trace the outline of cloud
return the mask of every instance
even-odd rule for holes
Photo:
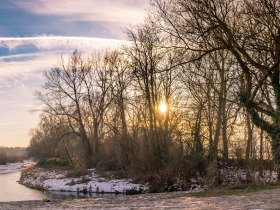
[[[30,55],[30,59],[19,61],[2,62],[0,66],[0,81],[9,78],[15,78],[19,77],[19,79],[28,79],[35,72],[39,72],[43,69],[50,67],[51,65],[55,63],[59,54],[58,53],[48,52],[44,52],[46,53],[40,52],[42,53],[32,54]],[[21,54],[23,55],[7,56],[3,57],[5,58],[10,57],[10,58],[17,57],[15,58],[25,57],[29,55],[30,54]],[[12,81],[8,81],[9,83]]]
[[[10,52],[8,55],[0,56],[0,95],[9,92],[14,89],[20,88],[23,89],[30,86],[31,81],[34,83],[42,82],[42,72],[52,67],[57,63],[60,56],[63,55],[67,55],[76,49],[84,53],[90,53],[96,50],[109,49],[119,49],[122,45],[130,43],[127,41],[122,40],[106,39],[94,38],[76,37],[43,36],[39,37],[25,37],[21,38],[13,37],[0,38],[0,48],[8,48]],[[34,46],[37,50],[34,52],[17,53],[17,50],[25,46]],[[32,85],[37,87],[38,85],[34,84]]]
[[[145,16],[145,8],[147,7],[149,0],[84,0],[75,1],[71,0],[61,0],[57,1],[53,0],[26,0],[24,1],[17,1],[17,6],[22,8],[33,13],[41,15],[53,15],[63,17],[65,21],[92,21],[113,22],[127,24],[135,24],[139,23],[143,21]]]
[[[113,49],[118,48],[122,45],[128,43],[128,42],[124,40],[106,39],[98,38],[76,37],[53,36],[42,36],[38,37],[19,37],[21,38],[14,37],[10,37],[0,38],[0,48],[3,47],[9,48],[11,50],[21,46],[28,45],[32,45],[36,46],[39,50],[60,49],[76,49],[81,50],[90,51],[109,48]]]
[[[10,50],[10,54],[5,56],[0,56],[0,85],[1,93],[17,87],[24,87],[26,81],[33,80],[38,80],[38,76],[41,76],[43,71],[50,68],[57,63],[59,57],[70,53],[76,49],[85,53],[91,53],[92,51],[106,49],[116,49],[129,42],[120,40],[94,38],[74,37],[53,37],[46,36],[42,37],[34,37],[16,38],[12,37],[8,38],[0,38],[0,47],[8,48]],[[29,45],[37,47],[38,52],[29,52],[16,54],[18,48],[25,46],[31,46]]]

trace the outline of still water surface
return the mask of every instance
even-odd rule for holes
[[[18,181],[20,178],[21,171],[15,171],[10,173],[4,174],[0,174],[0,202],[16,201],[33,200],[41,200],[45,198],[54,199],[78,198],[93,197],[98,196],[95,194],[81,194],[83,193],[78,194],[75,192],[72,193],[68,192],[44,192],[28,188],[18,183]],[[105,196],[114,196],[112,195],[102,195]]]
[[[20,171],[17,172],[5,174],[0,174],[0,202],[7,201],[12,201],[33,200],[40,200],[44,198],[49,197],[43,192],[31,189],[28,188],[22,185],[17,182],[19,180],[20,176]]]

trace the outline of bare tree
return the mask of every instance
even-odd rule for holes
[[[156,0],[155,3],[164,26],[163,28],[168,32],[185,52],[192,51],[192,56],[186,56],[185,62],[199,59],[208,54],[222,49],[230,52],[235,59],[238,65],[242,84],[239,91],[239,100],[249,113],[254,124],[258,126],[269,134],[272,139],[272,148],[275,160],[278,164],[280,160],[279,116],[280,102],[279,65],[280,41],[279,37],[280,19],[279,20],[280,8],[280,3],[276,0],[254,0],[250,1],[244,0],[240,1],[234,0],[214,0],[204,1],[196,0],[184,1],[180,0],[172,1]],[[258,97],[262,91],[270,92],[269,97],[265,100],[260,101]],[[178,44],[174,47],[178,48]]]
[[[83,169],[87,168],[91,162],[89,162],[92,151],[88,136],[87,136],[85,124],[83,118],[83,93],[84,89],[83,84],[85,77],[84,72],[90,68],[87,63],[85,63],[80,54],[76,51],[68,58],[70,59],[66,62],[62,57],[58,66],[54,67],[50,71],[46,71],[44,75],[45,77],[45,82],[42,92],[36,92],[37,99],[43,103],[44,107],[43,111],[50,115],[63,117],[68,123],[69,128],[80,138],[83,145],[84,151],[82,151],[80,155],[84,160],[84,166],[82,166]]]
[[[120,139],[120,148],[121,156],[120,165],[123,167],[130,167],[133,157],[133,146],[131,137],[129,133],[128,124],[128,104],[130,99],[129,88],[131,89],[132,76],[131,73],[132,73],[130,64],[124,53],[120,51],[112,51],[108,57],[113,73],[114,82],[113,95],[114,99],[113,103],[115,107],[110,108],[114,110],[109,117],[112,121],[111,126],[116,137]]]
[[[169,125],[170,121],[170,111],[171,99],[173,92],[173,83],[176,73],[169,71],[173,61],[173,54],[163,47],[164,45],[164,41],[159,32],[152,23],[147,23],[139,27],[134,30],[128,31],[128,35],[132,44],[127,50],[126,53],[131,63],[131,67],[133,71],[135,90],[138,95],[144,99],[144,110],[142,110],[142,116],[148,128],[149,128],[146,136],[150,139],[148,145],[151,154],[153,154],[153,160],[156,160],[155,166],[160,166],[168,161],[168,145],[170,141],[170,129]],[[160,112],[159,107],[160,103],[166,103],[166,109],[163,114]]]
[[[96,155],[98,153],[100,145],[100,137],[99,137],[101,129],[100,127],[103,122],[105,113],[111,103],[113,99],[112,91],[113,89],[113,68],[110,62],[110,52],[105,52],[103,53],[94,53],[89,59],[90,68],[86,69],[86,71],[83,71],[84,77],[83,82],[85,89],[83,96],[83,100],[84,106],[90,122],[88,122],[89,128],[92,138],[93,155]]]
[[[228,153],[229,147],[228,127],[234,122],[230,119],[233,111],[235,95],[231,94],[235,82],[236,84],[236,76],[232,69],[235,63],[229,57],[228,53],[221,51],[219,52],[213,52],[199,61],[193,62],[188,65],[184,65],[180,68],[182,69],[181,79],[187,92],[186,97],[190,97],[188,100],[196,102],[195,104],[198,106],[196,110],[200,110],[201,104],[203,104],[202,110],[203,114],[203,120],[207,122],[207,135],[209,151],[208,152],[211,159],[217,158],[220,144],[221,146],[222,154],[225,159],[227,159],[229,154]]]

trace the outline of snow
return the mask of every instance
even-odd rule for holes
[[[35,169],[37,170],[27,171],[21,178],[20,183],[27,186],[49,191],[75,192],[105,193],[125,193],[128,191],[133,190],[147,192],[148,190],[148,186],[139,184],[132,183],[130,179],[107,179],[103,178],[96,174],[95,170],[88,170],[88,174],[86,175],[75,178],[68,177],[66,176],[67,172],[65,171],[56,172],[40,168]]]
[[[148,184],[143,185],[134,183],[129,179],[116,179],[111,176],[111,178],[106,178],[99,176],[95,169],[89,169],[86,174],[87,175],[76,177],[69,177],[69,171],[53,170],[42,168],[34,167],[30,170],[25,170],[21,178],[20,183],[26,186],[48,191],[69,192],[101,193],[128,193],[128,191],[135,191],[148,192],[149,190]],[[242,169],[231,166],[219,168],[218,177],[213,176],[213,179],[219,179],[222,186],[241,186],[245,184],[253,183],[257,184],[262,183],[277,183],[277,172],[263,169],[262,174],[258,171]],[[200,183],[197,179],[190,179],[190,189],[186,192],[200,192],[208,189],[209,184],[211,186],[211,182],[204,182]],[[167,192],[176,191],[181,191],[180,187],[175,184],[167,187]],[[12,165],[8,168],[12,169]]]
[[[0,175],[3,174],[15,173],[16,172],[24,168],[26,168],[34,164],[34,162],[29,160],[24,160],[23,162],[9,163],[8,163],[5,165],[0,165]]]
[[[268,170],[264,170],[263,169],[262,174],[258,171],[252,171],[244,169],[224,168],[225,169],[220,169],[220,180],[222,180],[222,185],[226,186],[238,184],[236,183],[277,183],[277,172],[275,171]]]

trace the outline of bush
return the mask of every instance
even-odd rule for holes
[[[25,148],[15,147],[0,147],[0,164],[5,164],[10,163],[19,162],[23,161],[26,156],[25,157],[25,153],[26,149]]]
[[[0,165],[6,164],[8,161],[7,155],[4,153],[0,153]]]
[[[66,160],[59,158],[50,158],[48,159],[40,159],[37,163],[38,166],[41,167],[57,166],[67,166],[68,164],[67,160]]]

